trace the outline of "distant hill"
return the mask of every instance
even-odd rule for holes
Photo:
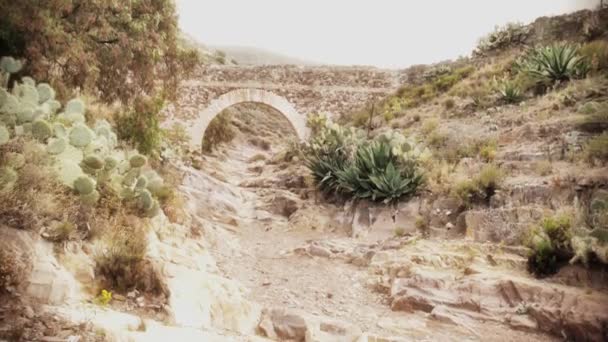
[[[226,53],[226,60],[235,60],[238,64],[247,65],[278,65],[282,64],[299,65],[314,65],[319,63],[317,63],[296,58],[278,53],[260,48],[243,46],[213,46],[212,48]]]

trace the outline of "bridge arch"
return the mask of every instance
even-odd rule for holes
[[[202,146],[204,134],[211,121],[224,110],[234,105],[241,103],[260,103],[274,108],[287,118],[300,140],[306,140],[309,135],[309,130],[306,124],[306,116],[299,114],[292,104],[284,98],[273,93],[259,89],[250,89],[239,89],[233,90],[218,97],[211,102],[207,108],[200,112],[194,124],[189,130],[192,146]]]

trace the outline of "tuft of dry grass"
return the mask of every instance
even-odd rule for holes
[[[553,167],[551,162],[547,160],[542,160],[544,161],[539,161],[535,163],[534,164],[534,169],[535,173],[543,177],[552,174],[553,170]]]
[[[471,178],[460,181],[454,184],[451,191],[452,196],[460,200],[461,204],[468,207],[472,205],[472,204],[483,203],[487,204],[490,199],[501,186],[505,176],[503,171],[494,164],[486,164],[480,171],[478,174]]]
[[[587,161],[591,163],[598,163],[604,165],[608,162],[608,133],[604,133],[591,139],[585,147],[584,150],[584,155]]]
[[[44,151],[42,146],[33,141],[17,139],[0,147],[0,164],[5,164],[8,157],[17,154],[23,155],[25,163],[19,169],[15,170],[17,176],[15,182],[3,188],[0,192],[0,223],[14,228],[30,230],[39,230],[53,221],[61,221],[66,214],[77,211],[79,206],[77,199],[69,190],[58,181],[52,168],[50,159]]]
[[[167,294],[166,287],[154,266],[145,257],[147,250],[147,238],[148,228],[145,222],[136,216],[126,214],[122,212],[111,219],[97,242],[97,247],[95,255],[96,271],[104,288],[110,288],[125,292],[135,288],[148,293]]]

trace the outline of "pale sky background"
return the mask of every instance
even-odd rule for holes
[[[223,45],[252,46],[319,63],[351,65],[371,65],[394,68],[418,64],[427,64],[470,54],[479,38],[492,30],[494,26],[512,22],[528,23],[541,16],[560,14],[596,5],[600,0],[308,0],[304,1],[286,0],[177,0],[181,28],[202,43],[209,45]]]

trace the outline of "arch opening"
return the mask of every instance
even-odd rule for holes
[[[270,92],[258,89],[237,89],[224,94],[213,100],[207,108],[200,113],[196,122],[189,130],[192,146],[201,147],[202,145],[204,134],[212,120],[226,109],[235,105],[242,103],[256,103],[268,106],[282,114],[288,121],[297,135],[298,139],[302,141],[307,139],[309,135],[309,131],[306,125],[306,117],[298,112],[291,103],[284,98]]]

